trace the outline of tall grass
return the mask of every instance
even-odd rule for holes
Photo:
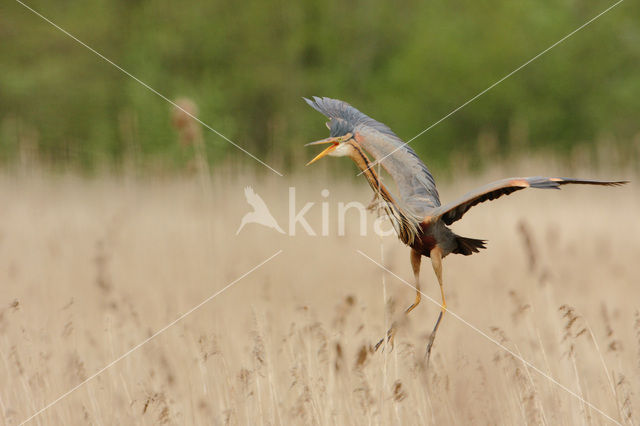
[[[426,300],[399,326],[394,351],[374,352],[370,347],[386,333],[388,319],[410,304],[415,294],[391,275],[385,275],[385,300],[380,269],[355,252],[359,249],[379,260],[380,238],[358,236],[357,215],[348,218],[348,236],[336,236],[336,216],[332,217],[329,237],[287,236],[250,224],[236,238],[235,231],[248,207],[243,196],[244,185],[253,185],[286,230],[288,185],[297,185],[298,208],[307,201],[317,202],[307,219],[318,227],[322,188],[331,188],[332,215],[337,201],[370,200],[367,185],[328,178],[318,169],[313,177],[298,175],[282,178],[214,172],[206,198],[199,177],[149,179],[106,176],[89,180],[69,175],[25,174],[3,175],[0,182],[0,418],[4,424],[17,424],[281,248],[282,254],[34,419],[34,424],[606,424],[607,419],[449,315],[444,318],[427,371],[422,364],[426,342],[439,308]],[[634,185],[623,188],[568,188],[561,191],[529,191],[474,208],[455,228],[461,235],[489,239],[489,249],[471,257],[451,256],[443,263],[448,307],[621,423],[637,424],[640,417],[640,318],[639,314],[640,196]],[[408,249],[392,237],[383,239],[383,264],[411,283]],[[440,186],[442,199],[451,199],[475,183],[509,173],[499,170]],[[426,260],[422,275],[423,290],[438,301],[438,286]],[[523,163],[521,170],[557,174],[553,164]]]

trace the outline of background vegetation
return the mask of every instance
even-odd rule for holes
[[[256,176],[214,176],[211,200],[206,200],[195,176],[185,179],[83,179],[34,175],[20,178],[0,176],[0,403],[0,424],[17,425],[278,251],[282,253],[32,420],[28,425],[73,425],[77,424],[176,425],[379,425],[402,424],[449,425],[639,425],[640,415],[640,295],[638,259],[640,255],[640,193],[631,185],[621,188],[568,188],[561,191],[532,191],[475,207],[454,229],[465,236],[489,239],[488,249],[470,257],[450,256],[443,262],[448,308],[433,348],[430,368],[425,371],[423,357],[428,337],[440,309],[426,298],[403,322],[403,311],[414,299],[414,290],[358,253],[362,251],[410,284],[413,280],[407,249],[394,237],[360,236],[358,214],[347,216],[347,236],[337,236],[336,201],[370,200],[370,188],[340,179],[298,180],[298,202],[317,201],[307,218],[317,232],[321,225],[320,189],[331,187],[330,236],[309,238],[301,228],[294,239],[253,223],[235,235],[242,216],[250,210],[241,188],[252,181],[282,226],[287,226],[287,189],[278,175],[266,174],[257,182]],[[454,312],[611,417],[612,422],[455,318]],[[495,174],[465,177],[441,187],[442,194],[461,194],[475,183],[495,179]],[[425,259],[421,276],[423,291],[437,302],[441,295],[429,261]],[[395,319],[401,320],[394,351],[371,350]],[[531,163],[500,171],[502,175],[545,166]]]
[[[99,0],[53,2],[32,0],[28,4],[169,98],[187,97],[197,104],[201,119],[253,153],[288,169],[304,143],[326,134],[320,116],[301,101],[302,96],[320,95],[342,98],[387,124],[407,140],[607,7],[612,1],[559,0],[491,1],[351,1],[334,3],[316,0],[297,2],[247,0],[239,4],[221,1]],[[183,165],[190,155],[180,148],[170,121],[168,104],[15,2],[10,1],[0,4],[0,158],[6,163],[14,162],[26,150],[47,164],[75,164],[89,169],[101,162],[117,166],[132,156],[138,166],[160,165],[172,167]],[[626,1],[582,31],[417,140],[414,146],[433,167],[446,168],[452,155],[462,153],[472,160],[487,149],[493,154],[544,148],[559,154],[572,152],[576,146],[592,155],[597,143],[622,149],[624,160],[637,161],[637,114],[640,109],[640,80],[637,75],[640,56],[640,4]],[[215,134],[204,132],[210,162],[243,155]]]
[[[424,348],[439,308],[425,299],[407,320],[402,313],[415,294],[357,252],[362,251],[412,283],[407,250],[395,237],[358,236],[358,216],[347,217],[347,236],[337,236],[335,210],[330,211],[329,236],[282,235],[253,223],[236,233],[241,218],[250,210],[242,189],[250,185],[261,195],[282,227],[288,223],[290,186],[296,186],[296,207],[316,203],[307,217],[317,230],[326,205],[371,198],[366,182],[344,179],[347,161],[327,161],[302,175],[294,168],[312,155],[301,146],[326,134],[322,117],[300,99],[317,94],[345,99],[409,139],[612,4],[605,0],[440,1],[263,2],[126,0],[46,1],[28,0],[28,4],[163,94],[194,110],[205,122],[288,175],[277,178],[215,134],[173,116],[170,105],[14,1],[0,2],[0,405],[0,423],[17,425],[279,250],[281,254],[34,418],[32,424],[305,424],[607,424],[638,424],[640,406],[639,220],[640,133],[636,119],[640,105],[640,4],[628,0],[414,142],[413,146],[437,173],[442,200],[450,200],[478,183],[521,173],[629,179],[634,182],[622,188],[569,188],[565,191],[533,191],[477,207],[454,227],[462,235],[490,240],[489,249],[471,257],[451,256],[444,262],[448,308],[605,413],[598,413],[448,314],[436,339],[430,370],[424,370]],[[370,349],[396,318],[400,320],[395,351]],[[440,296],[429,262],[423,262],[423,290],[437,301]],[[493,167],[471,172],[487,158]],[[447,183],[447,171],[457,179]]]

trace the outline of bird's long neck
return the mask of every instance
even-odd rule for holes
[[[421,231],[418,220],[407,213],[400,207],[386,187],[381,181],[380,177],[374,169],[367,155],[357,142],[351,141],[352,149],[349,154],[350,158],[355,162],[357,166],[363,173],[373,191],[381,197],[386,211],[400,239],[406,244],[412,244]]]
[[[350,153],[350,158],[355,162],[357,166],[363,173],[374,192],[380,195],[383,200],[389,203],[395,203],[392,196],[386,187],[381,181],[364,150],[356,143],[352,143],[353,149]]]

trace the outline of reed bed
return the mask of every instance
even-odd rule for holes
[[[439,308],[426,299],[400,326],[394,347],[374,352],[372,347],[384,334],[390,321],[413,300],[413,290],[356,252],[361,250],[412,283],[408,249],[392,237],[360,236],[356,213],[347,218],[347,236],[337,236],[336,215],[330,217],[329,236],[307,236],[299,226],[295,237],[251,224],[235,236],[241,217],[250,209],[244,198],[243,187],[253,185],[286,231],[289,186],[295,186],[298,209],[306,202],[315,202],[306,219],[318,230],[324,201],[333,215],[337,201],[369,201],[370,195],[364,182],[333,178],[317,169],[311,179],[309,173],[283,177],[215,172],[205,186],[201,175],[165,178],[99,177],[88,179],[72,175],[6,174],[0,180],[0,424],[16,425],[281,249],[282,253],[30,421],[34,424],[265,424],[543,424],[548,425],[609,424],[613,422],[518,359],[522,357],[621,424],[638,424],[640,417],[640,193],[634,184],[623,188],[568,188],[558,191],[528,191],[475,208],[453,228],[461,235],[489,239],[488,249],[472,257],[450,256],[443,262],[448,308],[512,351],[507,352],[449,314],[445,317],[427,370],[423,363],[425,345]],[[503,176],[504,169],[440,185],[441,198],[450,200],[480,181]],[[423,264],[422,279],[424,291],[438,301],[439,291],[427,259]]]

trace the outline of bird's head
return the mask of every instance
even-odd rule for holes
[[[326,124],[330,131],[330,137],[325,139],[307,144],[312,145],[329,144],[329,146],[321,152],[306,165],[310,165],[325,156],[350,156],[354,154],[356,150],[357,142],[354,138],[357,126],[364,120],[369,118],[358,111],[347,103],[336,99],[313,97],[313,100],[304,98],[307,104],[330,119]]]
[[[315,145],[330,144],[327,148],[320,152],[317,156],[307,163],[308,166],[327,155],[337,157],[350,155],[354,150],[352,143],[354,141],[352,132],[347,132],[346,134],[339,136],[334,136],[321,140],[306,144],[305,146]]]

